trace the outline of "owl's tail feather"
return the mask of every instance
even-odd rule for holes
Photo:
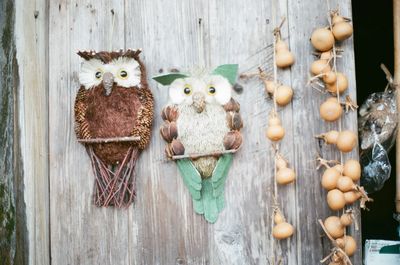
[[[220,212],[217,205],[217,200],[213,195],[213,187],[212,183],[210,179],[204,179],[202,185],[202,200],[204,216],[207,221],[211,223],[215,223],[217,220],[219,212]]]
[[[91,147],[87,146],[88,152],[91,159],[95,179],[93,195],[94,205],[101,207],[114,206],[119,208],[124,207],[128,207],[133,201],[136,195],[135,184],[135,169],[136,161],[139,155],[139,151],[138,148],[131,147],[128,151],[122,162],[113,170],[96,155]]]
[[[219,158],[219,159],[211,177],[210,178],[202,179],[200,174],[189,159],[182,159],[177,161],[178,168],[183,178],[184,183],[187,186],[192,197],[194,211],[199,214],[202,214],[208,222],[212,223],[216,222],[219,214],[225,206],[224,194],[225,182],[232,160],[232,154],[225,154]]]

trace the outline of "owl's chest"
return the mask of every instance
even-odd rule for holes
[[[185,147],[185,153],[199,153],[219,151],[224,150],[223,141],[224,136],[229,130],[226,118],[226,113],[222,106],[216,105],[207,105],[204,111],[200,113],[196,112],[192,106],[178,106],[179,112],[179,116],[177,121],[178,133],[178,137]]]
[[[133,88],[114,87],[113,90],[109,96],[105,95],[102,87],[97,87],[89,92],[87,96],[87,106],[85,118],[89,126],[89,130],[91,133],[92,137],[99,138],[112,137],[127,136],[131,134],[136,122],[139,109],[141,105],[137,91]]]

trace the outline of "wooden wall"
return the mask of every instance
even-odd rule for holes
[[[148,80],[162,69],[190,67],[199,63],[199,53],[209,67],[225,63],[239,63],[241,72],[254,70],[260,65],[271,67],[272,30],[284,16],[288,17],[282,32],[297,60],[291,70],[279,71],[279,81],[294,87],[295,93],[293,103],[280,111],[287,132],[281,150],[294,166],[298,176],[297,183],[279,189],[279,201],[286,217],[297,229],[295,236],[279,243],[277,249],[284,257],[284,264],[316,264],[330,250],[329,242],[324,238],[316,220],[332,214],[325,202],[326,192],[322,190],[319,182],[321,173],[315,170],[315,158],[318,153],[329,159],[339,158],[333,147],[320,145],[312,136],[338,127],[338,123],[328,124],[319,119],[319,105],[327,97],[307,86],[309,64],[314,60],[309,38],[313,29],[318,26],[326,25],[327,5],[325,1],[269,0],[240,1],[194,0],[183,1],[175,0],[150,1],[86,0],[42,0],[28,1],[16,0],[16,38],[21,94],[18,98],[22,106],[18,118],[21,129],[22,155],[24,174],[27,232],[29,240],[29,264],[241,264],[267,264],[267,259],[274,255],[270,252],[273,174],[273,158],[270,144],[264,136],[268,112],[274,106],[264,99],[263,86],[256,80],[243,83],[245,87],[244,93],[237,95],[245,123],[243,148],[236,154],[227,183],[226,196],[227,206],[213,226],[192,211],[191,199],[174,163],[166,161],[164,155],[164,143],[157,132],[162,120],[158,114],[167,99],[167,89],[149,81],[156,100],[156,114],[151,145],[141,156],[137,170],[137,201],[130,209],[96,208],[91,203],[93,178],[88,157],[83,147],[77,143],[73,128],[73,105],[78,86],[78,74],[81,60],[76,54],[77,49],[94,49],[143,48],[142,56],[148,71]],[[341,45],[346,50],[338,65],[349,77],[351,97],[355,98],[354,58],[352,38]],[[343,15],[351,17],[351,1],[329,1],[333,8],[338,2]],[[342,127],[356,131],[356,113],[348,113]],[[361,264],[360,250],[354,257],[354,264]],[[357,153],[353,152],[344,158],[357,158]],[[360,244],[360,232],[352,232]],[[202,29],[198,21],[202,18]]]

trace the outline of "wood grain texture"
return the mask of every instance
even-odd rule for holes
[[[15,73],[18,67],[15,63],[15,48],[14,27],[15,10],[13,1],[2,1],[0,4],[0,34],[2,37],[2,44],[0,47],[0,69],[1,73],[0,78],[0,143],[0,264],[10,265],[15,263],[17,245],[16,234],[17,230],[16,221],[18,218],[16,209],[17,205],[16,200],[18,196],[16,186],[22,183],[14,183],[17,173],[14,166],[18,158],[18,154],[16,148],[19,142],[15,124],[15,93],[14,84],[18,82],[18,77]]]
[[[73,128],[73,104],[76,93],[79,87],[78,80],[78,71],[80,67],[80,58],[76,53],[78,49],[111,49],[110,44],[115,44],[114,48],[121,48],[124,38],[124,3],[120,1],[50,1],[50,7],[49,30],[50,34],[49,39],[49,101],[50,182],[50,220],[51,260],[52,264],[129,264],[128,237],[128,224],[127,211],[114,209],[98,208],[93,205],[91,194],[93,186],[93,177],[88,157],[83,146],[78,143]],[[110,39],[112,24],[114,24],[114,37]]]
[[[317,223],[317,219],[324,219],[330,215],[340,214],[331,211],[326,203],[326,191],[321,188],[320,181],[323,171],[316,172],[314,160],[319,153],[324,159],[335,159],[340,160],[340,154],[334,146],[325,145],[315,140],[310,140],[315,135],[339,128],[338,122],[331,123],[325,122],[319,117],[319,106],[328,97],[306,85],[309,75],[309,67],[314,59],[311,54],[313,50],[312,45],[308,40],[315,28],[328,25],[327,16],[328,7],[326,1],[317,1],[307,2],[307,8],[298,0],[288,0],[289,14],[288,20],[290,37],[290,47],[296,56],[297,62],[291,69],[292,85],[299,91],[297,99],[293,103],[293,107],[296,111],[294,115],[294,150],[296,166],[296,171],[299,177],[297,183],[298,191],[298,222],[302,228],[297,230],[299,255],[299,264],[315,264],[317,260],[328,254],[331,246],[327,239],[317,236],[324,234]],[[344,49],[343,58],[338,59],[338,70],[345,73],[349,81],[349,95],[356,101],[355,67],[354,62],[353,37],[338,45]],[[342,119],[342,127],[357,133],[357,112],[348,112]],[[339,3],[342,16],[351,17],[351,1],[329,1],[331,8],[335,8]],[[361,231],[351,231],[351,235],[355,238],[359,247],[353,259],[354,264],[362,264],[361,255]],[[358,149],[344,155],[344,160],[352,158],[358,159]]]
[[[89,161],[84,149],[78,142],[73,131],[73,101],[79,85],[77,75],[81,61],[75,53],[77,49],[143,48],[142,57],[148,71],[148,78],[171,68],[184,69],[202,63],[211,68],[223,63],[239,63],[241,72],[253,71],[260,65],[272,69],[271,47],[273,29],[285,15],[288,19],[282,30],[282,37],[288,41],[297,61],[291,70],[279,71],[279,81],[294,87],[295,95],[293,103],[278,110],[287,133],[281,148],[282,153],[296,169],[298,177],[296,184],[278,188],[279,200],[287,220],[297,228],[296,236],[277,245],[284,258],[284,264],[317,264],[329,248],[328,242],[320,237],[321,232],[316,220],[332,214],[324,202],[326,194],[320,186],[320,172],[315,171],[314,160],[318,152],[327,158],[335,158],[339,154],[331,147],[318,145],[313,136],[336,126],[322,122],[317,109],[325,96],[307,86],[309,66],[313,59],[311,46],[308,40],[314,27],[326,23],[326,4],[317,0],[311,0],[306,3],[295,0],[280,1],[274,0],[237,1],[197,0],[129,1],[73,1],[59,0],[50,1],[49,34],[49,106],[50,232],[52,264],[267,264],[270,253],[273,176],[273,159],[271,146],[264,136],[268,114],[273,107],[272,102],[265,99],[262,84],[256,80],[244,82],[245,91],[236,97],[241,104],[241,113],[244,120],[244,145],[235,156],[226,185],[226,207],[214,225],[208,224],[203,217],[194,213],[190,196],[174,163],[166,161],[164,154],[164,142],[157,131],[163,121],[159,115],[168,98],[167,89],[150,80],[150,85],[155,97],[155,121],[150,145],[139,158],[137,169],[137,202],[127,210],[96,208],[91,203],[93,178]],[[355,99],[354,62],[353,48],[351,39],[343,43],[346,50],[338,69],[346,69],[350,84],[350,93]],[[343,126],[355,131],[357,126],[355,112],[346,116]],[[351,16],[351,2],[340,1],[342,14]],[[361,255],[357,253],[354,264],[361,264]],[[356,158],[356,152],[345,156]],[[357,242],[362,244],[358,233]]]
[[[18,122],[20,129],[21,152],[24,195],[24,203],[26,207],[26,226],[29,245],[26,254],[29,259],[22,264],[50,264],[49,247],[49,195],[48,172],[48,101],[48,67],[47,63],[48,55],[48,16],[46,0],[37,0],[26,2],[22,0],[15,1],[16,15],[15,23],[16,27],[16,43],[19,81],[18,92]]]

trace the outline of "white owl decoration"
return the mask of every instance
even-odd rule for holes
[[[162,117],[165,122],[161,128],[161,135],[168,143],[166,149],[167,156],[176,161],[182,177],[192,196],[195,211],[200,214],[204,214],[207,221],[213,223],[217,220],[218,214],[224,207],[224,191],[225,181],[232,159],[232,154],[241,146],[242,138],[239,131],[243,125],[239,112],[240,106],[232,97],[233,85],[236,80],[238,65],[221,65],[209,74],[203,72],[190,75],[179,73],[175,73],[154,77],[155,80],[164,85],[169,85],[169,102],[162,112]]]

